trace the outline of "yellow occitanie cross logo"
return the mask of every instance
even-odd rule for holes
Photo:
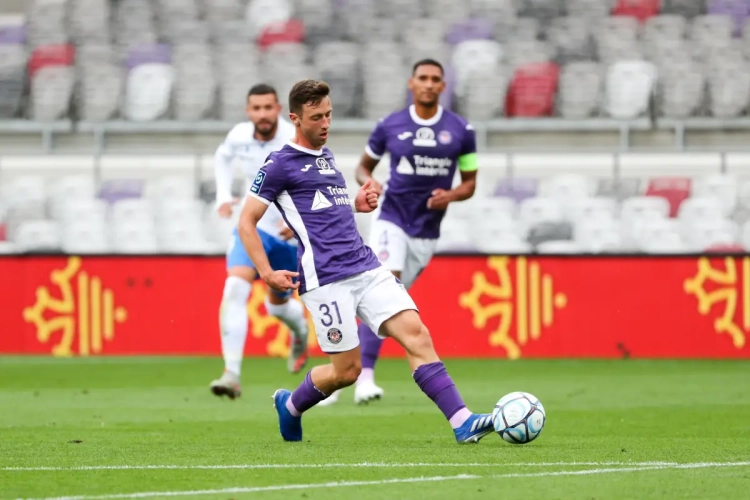
[[[91,278],[83,268],[80,257],[70,257],[65,268],[51,271],[50,282],[59,289],[59,295],[55,293],[53,287],[39,286],[36,291],[36,302],[23,310],[23,321],[35,324],[37,340],[43,344],[49,343],[56,332],[62,333],[58,342],[53,346],[51,351],[54,356],[72,356],[74,342],[77,333],[79,356],[102,353],[103,342],[113,340],[115,333],[115,323],[121,323],[127,320],[127,309],[115,305],[113,290],[103,289],[101,279],[95,276]]]
[[[269,356],[280,357],[287,357],[290,349],[289,342],[290,331],[288,327],[281,322],[278,318],[264,313],[261,309],[267,293],[267,288],[260,280],[253,283],[251,294],[247,306],[247,311],[250,322],[250,332],[253,337],[257,339],[263,339],[271,328],[278,327],[275,336],[266,343],[266,352]],[[317,345],[317,339],[312,318],[307,314],[308,328],[308,348],[311,349]]]
[[[697,263],[697,272],[694,277],[686,279],[684,283],[684,290],[687,294],[696,296],[698,303],[698,312],[704,316],[708,316],[714,307],[723,307],[720,316],[714,320],[714,331],[719,334],[728,334],[732,339],[733,345],[738,349],[744,348],[746,338],[746,332],[750,332],[750,258],[744,257],[741,261],[742,272],[738,273],[738,260],[728,257],[724,258],[724,270],[712,268],[709,258],[701,257]],[[737,307],[741,306],[742,328],[736,322]],[[707,291],[707,287],[711,282],[718,286],[711,291]],[[740,304],[739,287],[742,291]]]
[[[498,284],[491,283],[483,271],[474,273],[472,289],[459,297],[460,306],[472,311],[474,328],[484,329],[492,318],[498,318],[498,326],[489,334],[489,344],[494,347],[500,346],[505,349],[509,358],[514,359],[521,357],[522,347],[532,340],[538,340],[541,336],[543,328],[549,328],[554,323],[554,310],[564,308],[567,304],[567,297],[561,293],[555,293],[553,287],[553,279],[550,275],[542,273],[539,262],[529,261],[524,257],[516,257],[515,287],[509,269],[510,261],[509,257],[490,257],[487,263],[489,268],[496,273]],[[511,327],[515,314],[516,334],[514,339],[511,335]]]

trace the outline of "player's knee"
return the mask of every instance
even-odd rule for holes
[[[433,351],[434,349],[430,333],[426,326],[417,317],[417,321],[409,322],[405,331],[404,339],[405,347],[408,352],[417,355]]]
[[[245,303],[249,298],[252,287],[251,283],[243,279],[236,276],[228,276],[225,282],[223,294],[223,299],[226,301],[236,301]]]
[[[361,362],[359,358],[350,361],[343,365],[336,367],[335,372],[336,382],[339,387],[346,387],[354,384],[358,378],[361,372]]]

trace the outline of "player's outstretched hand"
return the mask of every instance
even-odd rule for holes
[[[378,199],[379,195],[377,189],[373,185],[373,180],[369,179],[359,190],[355,199],[355,208],[357,212],[368,213],[374,211],[378,206]]]
[[[233,205],[239,202],[238,198],[234,198],[232,202],[226,202],[220,205],[217,210],[220,217],[227,219],[231,217],[233,212]]]
[[[428,199],[427,204],[427,209],[438,210],[446,210],[450,202],[453,201],[450,191],[442,189],[435,189],[431,194],[432,196]]]
[[[289,290],[295,290],[299,288],[299,282],[293,282],[293,278],[299,276],[299,273],[285,270],[277,270],[268,275],[262,277],[263,279],[270,288],[278,292],[285,292]]]

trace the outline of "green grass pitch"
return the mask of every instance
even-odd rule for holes
[[[548,413],[547,425],[538,439],[529,445],[509,445],[493,434],[474,445],[456,445],[450,427],[435,406],[419,391],[404,360],[382,360],[376,378],[385,390],[385,399],[363,408],[353,404],[353,389],[347,389],[336,406],[312,409],[303,418],[305,437],[302,443],[282,442],[270,396],[277,387],[295,388],[305,374],[288,375],[283,359],[246,359],[244,366],[242,399],[233,402],[211,396],[207,384],[221,372],[219,358],[111,358],[65,359],[0,357],[0,499],[61,497],[90,498],[197,498],[327,499],[605,499],[748,498],[750,490],[750,366],[747,362],[639,361],[507,361],[449,360],[446,364],[471,410],[488,413],[503,394],[520,389],[539,396]]]

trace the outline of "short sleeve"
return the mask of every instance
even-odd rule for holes
[[[468,124],[465,127],[461,145],[460,156],[472,154],[476,153],[476,134],[474,129],[472,125]]]
[[[386,138],[387,138],[383,119],[378,123],[368,139],[368,143],[365,149],[368,156],[375,160],[381,159],[385,152],[386,148]]]
[[[285,189],[285,177],[282,165],[278,163],[278,158],[273,158],[269,157],[263,166],[256,175],[249,189],[249,195],[267,204],[267,205],[274,201]]]

